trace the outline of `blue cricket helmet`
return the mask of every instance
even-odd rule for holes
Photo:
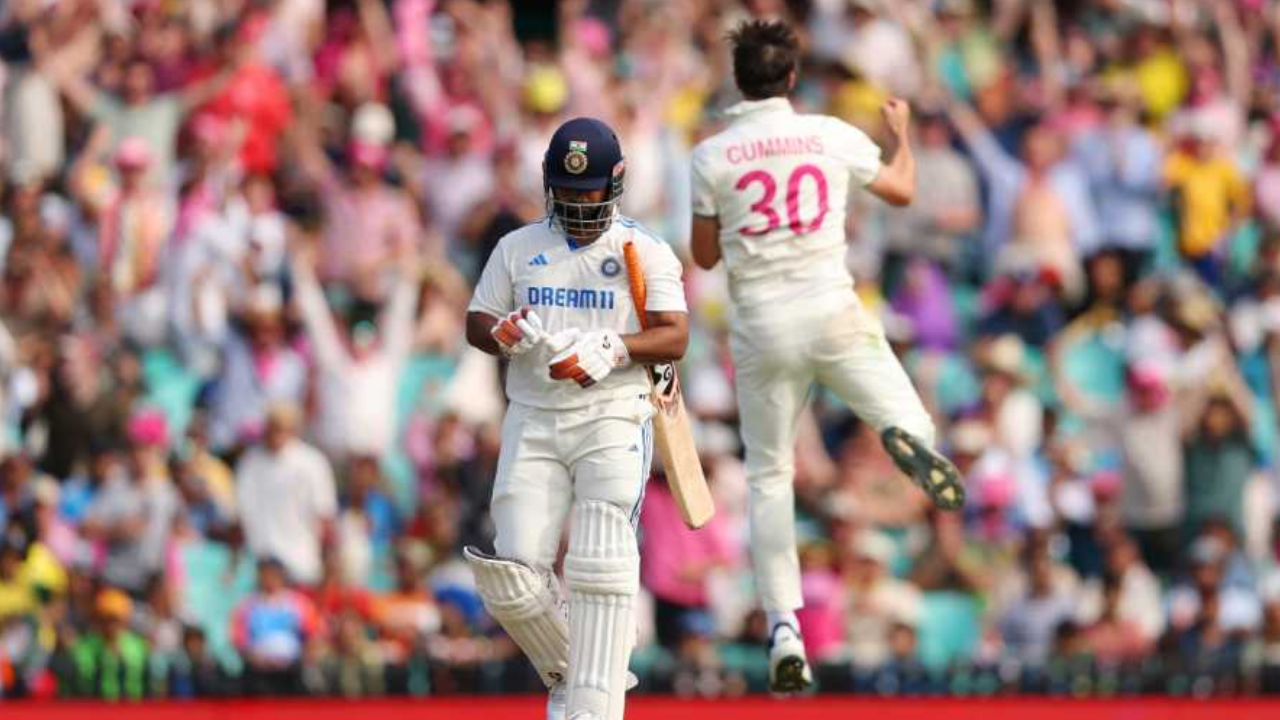
[[[609,230],[624,188],[625,162],[616,133],[605,123],[597,119],[584,117],[570,120],[561,125],[553,135],[543,160],[543,178],[547,212],[557,226],[568,235],[581,238],[593,238]],[[554,198],[553,188],[576,190],[606,190],[604,201],[595,203],[570,202]]]

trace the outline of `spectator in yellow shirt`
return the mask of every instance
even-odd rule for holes
[[[1166,185],[1173,194],[1178,224],[1179,249],[1206,282],[1215,286],[1220,282],[1226,240],[1250,211],[1250,193],[1247,181],[1233,160],[1213,143],[1203,127],[1194,127],[1165,162],[1164,174]]]

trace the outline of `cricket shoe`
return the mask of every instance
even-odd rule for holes
[[[958,469],[946,458],[932,449],[918,438],[897,427],[890,427],[881,433],[882,444],[901,471],[905,474],[928,495],[936,506],[944,510],[956,510],[962,507],[965,501],[965,492]]]
[[[812,683],[812,674],[807,662],[803,642],[797,630],[789,623],[778,623],[772,630],[769,643],[770,679],[770,692],[781,695],[788,695],[804,692]]]

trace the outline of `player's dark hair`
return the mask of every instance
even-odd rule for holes
[[[733,65],[735,81],[739,89],[747,99],[763,99],[778,96],[785,96],[791,88],[791,75],[796,69],[799,56],[799,40],[790,26],[781,21],[752,20],[742,23],[730,33],[729,40],[732,45]]]

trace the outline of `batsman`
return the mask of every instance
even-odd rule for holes
[[[543,159],[543,176],[547,217],[505,235],[489,258],[467,312],[467,339],[475,348],[510,360],[505,389],[509,400],[491,508],[496,532],[492,556],[471,546],[463,550],[487,609],[522,649],[549,689],[547,716],[552,720],[621,720],[630,658],[636,633],[634,603],[640,585],[636,527],[652,454],[650,379],[644,366],[680,360],[686,350],[688,327],[681,264],[667,244],[617,212],[626,173],[619,139],[605,123],[588,117],[567,121],[554,134]],[[643,269],[646,291],[644,323],[632,303],[623,251],[632,242]],[[563,566],[567,604],[553,570],[566,520],[571,521]]]

